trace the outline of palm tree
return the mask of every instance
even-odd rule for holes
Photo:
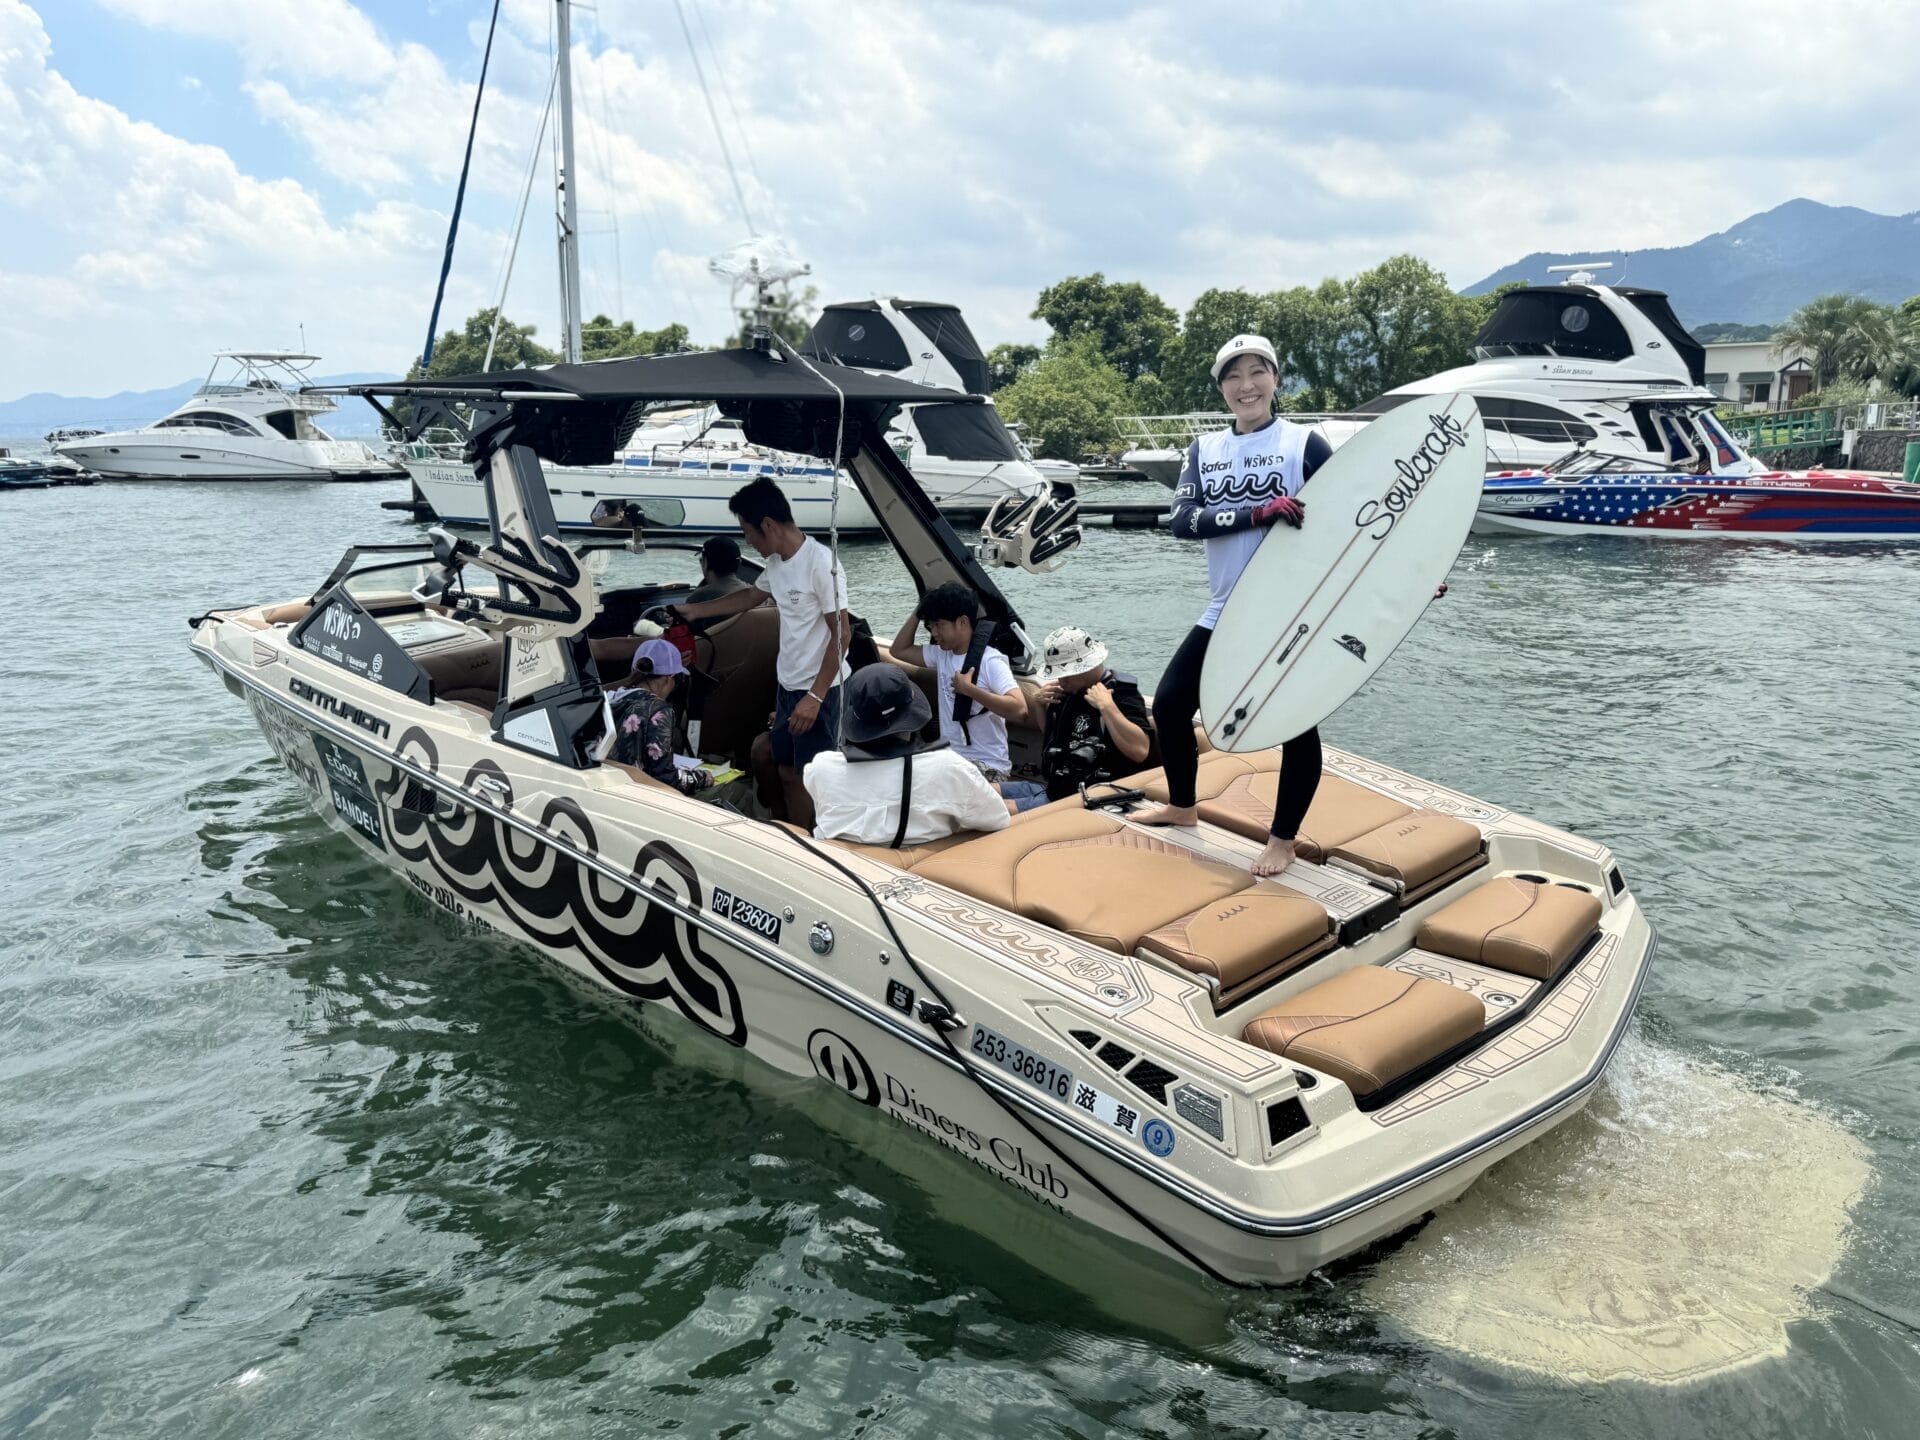
[[[1774,333],[1774,343],[1780,351],[1797,351],[1811,363],[1814,388],[1819,391],[1841,376],[1866,380],[1894,362],[1899,347],[1893,309],[1861,297],[1833,293],[1808,302]]]

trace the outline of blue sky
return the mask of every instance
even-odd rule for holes
[[[1053,279],[1094,270],[1144,282],[1181,307],[1210,285],[1274,288],[1352,272],[1406,250],[1427,257],[1462,285],[1531,250],[1683,244],[1796,195],[1895,214],[1920,208],[1920,176],[1911,160],[1911,67],[1872,58],[1920,55],[1920,6],[1901,0],[1725,5],[1663,0],[1587,4],[1265,4],[1240,13],[1186,4],[960,3],[956,0],[603,0],[574,18],[586,305],[649,327],[683,319],[706,342],[728,329],[727,293],[705,261],[747,235],[680,26],[687,16],[754,222],[809,259],[825,299],[899,292],[960,302],[985,341],[1039,338],[1033,295]],[[423,339],[492,0],[0,0],[0,397],[160,387],[202,371],[215,348],[309,343],[330,371],[404,369]],[[505,0],[467,210],[442,327],[493,301],[549,77],[549,0]],[[556,333],[549,171],[541,167],[508,297],[508,314]]]

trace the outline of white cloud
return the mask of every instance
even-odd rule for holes
[[[64,266],[52,274],[0,268],[0,325],[6,333],[7,370],[0,394],[41,388],[82,394],[169,383],[200,368],[214,348],[292,340],[304,321],[311,341],[344,368],[398,363],[419,340],[405,341],[440,242],[441,218],[409,201],[387,199],[337,220],[296,180],[249,177],[218,147],[189,143],[86,96],[47,66],[50,46],[38,18],[15,0],[0,0],[0,135],[0,212],[27,216],[68,243]]]
[[[1308,284],[1410,250],[1464,284],[1532,250],[1682,244],[1795,195],[1901,213],[1920,204],[1901,115],[1911,77],[1892,59],[1920,53],[1920,8],[1838,0],[1810,13],[1783,0],[1755,0],[1732,27],[1703,2],[1648,0],[1570,10],[1504,0],[1469,7],[1382,3],[1359,25],[1345,7],[1289,0],[1230,14],[1160,2],[1122,7],[869,0],[834,6],[683,0],[755,223],[796,242],[826,299],[903,291],[961,302],[986,342],[1038,334],[1028,313],[1039,288],[1072,272],[1142,280],[1181,307],[1206,287]],[[328,292],[343,365],[403,364],[426,304],[470,111],[486,10],[449,14],[444,44],[395,41],[343,0],[101,0],[127,19],[234,49],[255,114],[298,142],[290,179],[246,176],[221,151],[188,144],[72,90],[49,66],[44,30],[18,0],[0,3],[0,222],[67,227],[74,259],[57,273],[0,280],[30,305],[104,328],[125,322],[127,295],[189,319],[166,331],[173,356],[214,326],[208,311],[233,295],[225,329],[293,309],[287,296]],[[725,297],[703,264],[745,231],[674,7],[654,0],[604,0],[575,14],[576,112],[586,303],[651,326],[682,318],[708,341],[727,332]],[[494,49],[449,317],[487,303],[548,82],[549,3],[508,0]],[[552,337],[554,292],[543,164],[508,308]]]

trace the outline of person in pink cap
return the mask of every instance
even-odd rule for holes
[[[615,722],[614,760],[642,769],[649,777],[688,793],[708,787],[712,778],[702,769],[681,770],[675,763],[673,693],[686,668],[678,646],[660,637],[644,641],[635,651],[631,674],[607,692]]]

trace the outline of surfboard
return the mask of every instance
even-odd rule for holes
[[[1457,394],[1408,403],[1373,420],[1326,461],[1299,494],[1307,512],[1302,528],[1274,525],[1241,575],[1219,618],[1202,669],[1199,700],[1206,733],[1216,749],[1243,751],[1277,746],[1321,722],[1372,677],[1414,626],[1466,541],[1480,498],[1485,470],[1485,432],[1473,398]]]

